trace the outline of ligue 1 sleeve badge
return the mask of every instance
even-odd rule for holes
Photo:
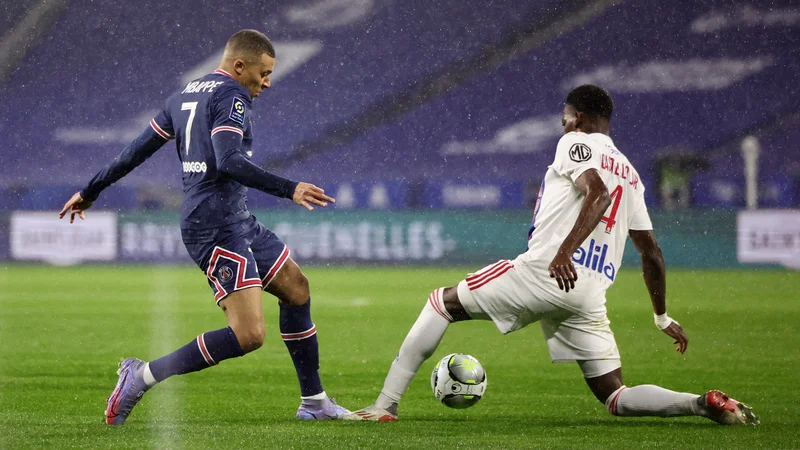
[[[226,282],[233,278],[233,272],[231,268],[227,266],[221,266],[218,270],[218,277],[221,282]]]
[[[231,109],[229,116],[229,119],[241,125],[244,125],[246,108],[243,100],[238,97],[234,97]]]

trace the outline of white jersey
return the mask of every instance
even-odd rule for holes
[[[548,168],[540,189],[529,234],[528,251],[519,257],[537,271],[543,271],[547,277],[547,267],[576,222],[583,202],[583,196],[578,192],[575,183],[581,174],[590,169],[596,169],[608,189],[612,202],[599,224],[573,255],[572,260],[578,272],[577,286],[584,283],[583,295],[599,295],[605,292],[615,279],[622,260],[625,243],[629,230],[652,230],[652,225],[644,200],[644,187],[637,172],[625,156],[618,150],[609,136],[599,133],[587,134],[580,132],[571,132],[563,136],[558,143],[554,161]]]

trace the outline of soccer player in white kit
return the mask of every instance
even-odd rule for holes
[[[615,280],[622,259],[626,236],[630,236],[641,256],[644,277],[652,302],[656,326],[675,341],[681,354],[686,351],[688,339],[681,326],[667,315],[665,300],[665,266],[644,200],[644,186],[636,170],[609,137],[609,123],[613,109],[612,99],[604,89],[584,84],[568,93],[562,119],[564,134],[557,146],[555,157],[542,182],[529,233],[528,250],[512,261],[502,260],[470,275],[456,286],[434,290],[392,364],[379,397],[373,405],[345,416],[348,420],[397,421],[399,400],[421,366],[434,352],[450,323],[470,319],[492,320],[503,334],[509,333],[540,321],[552,361],[557,362],[577,361],[589,387],[611,414],[619,416],[702,416],[724,424],[758,424],[751,408],[715,389],[699,395],[671,391],[655,385],[625,386],[622,381],[620,357],[606,314],[605,293]]]

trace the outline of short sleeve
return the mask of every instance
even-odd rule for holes
[[[644,199],[643,193],[639,197],[636,209],[630,217],[628,230],[640,230],[642,231],[653,230],[652,223]]]
[[[250,112],[250,100],[240,90],[233,88],[228,88],[217,93],[212,101],[211,110],[211,117],[212,121],[211,132],[212,136],[219,132],[233,132],[243,136],[247,117]]]
[[[151,128],[160,136],[166,140],[174,139],[174,128],[168,109],[165,107],[164,109],[160,110],[156,116],[150,121]]]
[[[587,134],[573,132],[565,135],[559,140],[554,161],[550,167],[554,169],[559,175],[569,177],[574,184],[581,174],[590,169],[600,169],[600,156],[599,152],[592,148],[593,143],[590,143]]]

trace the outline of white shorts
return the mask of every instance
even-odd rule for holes
[[[568,309],[560,299],[557,283],[546,274],[542,276],[534,274],[524,262],[502,260],[469,276],[458,284],[457,290],[459,299],[466,312],[474,319],[492,320],[502,334],[506,334],[522,328],[533,322],[540,322],[553,362],[612,360],[591,371],[606,371],[598,374],[583,372],[586,377],[598,376],[620,367],[620,355],[606,315],[603,299],[596,299],[586,304],[601,305],[591,308],[590,312],[580,312]],[[543,284],[550,282],[553,286]]]

